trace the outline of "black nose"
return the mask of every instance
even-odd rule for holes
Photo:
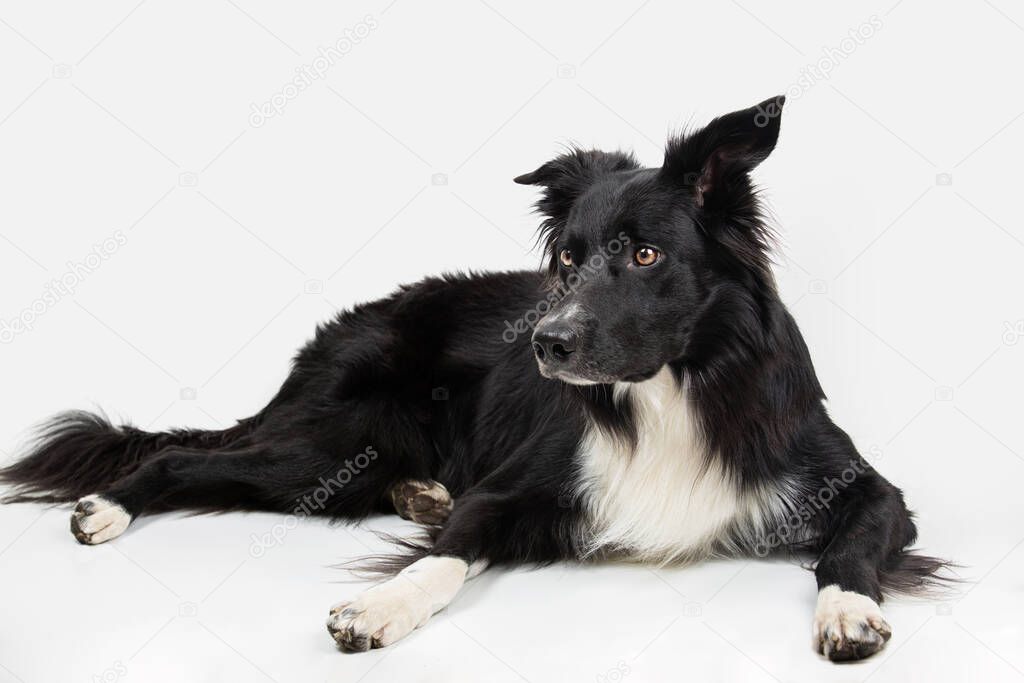
[[[536,357],[541,361],[551,364],[565,362],[576,349],[576,335],[572,330],[566,327],[553,327],[545,329],[538,328],[533,336],[533,346]]]

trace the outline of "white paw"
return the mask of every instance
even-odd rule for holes
[[[72,533],[79,542],[83,544],[95,545],[112,539],[122,534],[128,527],[132,519],[131,515],[120,505],[97,494],[93,494],[79,500],[72,514],[70,525]]]
[[[845,661],[865,658],[880,650],[891,637],[891,628],[885,620],[877,603],[867,596],[851,591],[843,591],[835,584],[822,589],[819,593],[813,628],[814,644],[817,651],[833,661]]]
[[[449,557],[427,557],[414,563],[393,578],[364,592],[352,601],[339,604],[332,608],[327,624],[328,631],[342,650],[358,652],[390,645],[424,624],[435,613],[449,604],[466,579],[468,566],[463,560]]]

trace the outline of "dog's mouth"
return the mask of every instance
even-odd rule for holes
[[[597,370],[588,369],[582,372],[577,368],[569,368],[553,367],[539,362],[538,367],[541,375],[546,378],[560,381],[575,386],[590,386],[602,384],[631,383],[639,383],[650,379],[657,373],[660,368],[627,373],[620,375],[613,375]]]
[[[614,384],[618,382],[632,382],[647,379],[651,375],[643,374],[633,374],[625,376],[614,375],[595,369],[552,367],[543,363],[538,364],[540,373],[543,377],[560,381],[575,386],[590,386],[602,384]]]
[[[611,383],[609,382],[602,382],[578,376],[568,372],[562,371],[557,371],[550,373],[541,368],[541,375],[550,379],[555,379],[571,385],[580,386],[590,386],[603,383]]]

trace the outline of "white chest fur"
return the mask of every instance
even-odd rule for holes
[[[580,493],[588,515],[587,544],[590,552],[610,551],[646,561],[665,562],[703,557],[734,542],[737,528],[753,530],[761,516],[756,496],[742,494],[729,476],[722,471],[717,459],[708,456],[691,403],[667,367],[651,379],[641,383],[616,385],[615,400],[632,401],[638,429],[638,442],[635,450],[594,426],[589,427],[579,449]]]

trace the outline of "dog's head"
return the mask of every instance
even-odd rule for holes
[[[778,140],[783,96],[712,120],[707,126],[669,141],[661,168],[643,168],[629,153],[573,150],[514,180],[518,183],[543,186],[544,192],[536,207],[545,217],[540,229],[551,277],[550,309],[534,329],[533,346],[542,375],[577,384],[646,380],[668,363],[684,359],[705,306],[717,289],[730,286],[772,286],[768,270],[770,238],[748,173],[769,155]]]

